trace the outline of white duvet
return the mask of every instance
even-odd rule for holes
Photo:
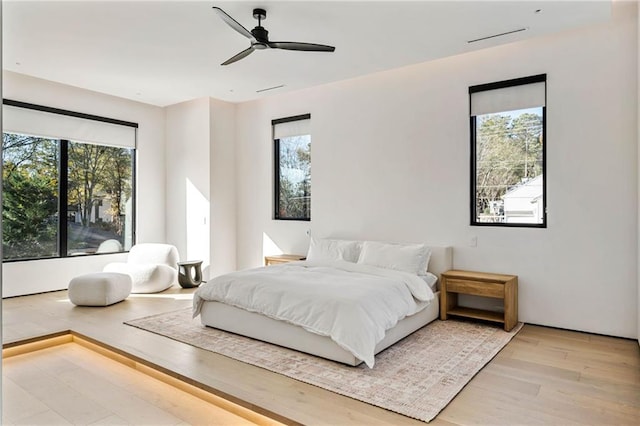
[[[218,301],[300,326],[310,332],[329,337],[341,347],[366,363],[368,367],[373,367],[375,345],[384,338],[386,330],[395,326],[398,321],[425,308],[435,298],[432,290],[419,276],[408,273],[348,262],[317,263],[309,262],[294,262],[236,272],[220,276],[200,286],[194,296],[193,305],[193,317],[198,315],[204,301]]]

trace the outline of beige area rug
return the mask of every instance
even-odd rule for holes
[[[485,365],[502,349],[521,328],[521,322],[509,333],[496,326],[456,320],[441,321],[437,320],[426,326],[377,355],[374,368],[370,369],[363,364],[358,367],[352,367],[295,351],[200,325],[199,317],[191,320],[191,309],[186,309],[128,321],[126,324],[266,369],[400,414],[427,422],[433,419],[473,377]]]

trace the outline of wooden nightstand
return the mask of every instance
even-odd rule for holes
[[[441,274],[441,295],[440,316],[441,320],[446,320],[449,315],[471,318],[503,323],[505,331],[509,331],[518,323],[518,277],[513,275],[496,274],[470,271],[451,270]],[[458,306],[458,294],[463,294],[502,299],[504,306],[504,313]]]
[[[282,254],[280,255],[273,255],[265,256],[264,260],[265,266],[280,264],[295,261],[305,260],[307,258],[303,255],[289,254]]]

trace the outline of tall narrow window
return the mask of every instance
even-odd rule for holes
[[[311,210],[311,155],[310,114],[285,118],[272,121],[274,145],[274,219],[287,220],[298,220],[309,221]]]
[[[134,239],[134,204],[135,124],[121,121],[8,100],[4,100],[3,113],[3,150],[2,155],[3,189],[3,261],[10,261],[72,256],[125,251],[132,246]]]
[[[546,74],[470,87],[471,179],[471,225],[546,227],[545,137],[546,115]]]

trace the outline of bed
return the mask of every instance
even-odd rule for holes
[[[383,350],[437,318],[439,314],[439,293],[433,281],[429,281],[434,291],[428,290],[431,296],[427,295],[422,287],[417,288],[416,273],[396,270],[408,269],[428,270],[435,277],[452,268],[452,249],[448,247],[427,247],[428,256],[406,266],[405,259],[392,258],[399,253],[406,257],[406,248],[417,246],[370,242],[357,242],[341,240],[312,240],[307,261],[297,262],[252,269],[224,275],[202,285],[194,295],[194,316],[200,315],[202,324],[211,327],[289,348],[353,366],[365,362],[369,367],[373,367],[375,354]],[[300,283],[308,280],[313,289],[324,288],[325,284],[314,284],[325,273],[327,282],[338,280],[343,276],[358,278],[365,286],[364,293],[383,292],[381,297],[372,293],[372,298],[391,300],[391,294],[383,291],[407,292],[414,298],[415,306],[407,305],[408,313],[399,312],[395,321],[395,311],[382,321],[382,331],[369,338],[368,332],[359,334],[356,339],[368,340],[361,350],[357,343],[355,348],[333,333],[333,325],[326,329],[276,316],[267,309],[263,313],[254,307],[240,307],[234,298],[223,299],[220,295],[232,294],[243,286],[239,284],[243,280],[268,282],[273,279],[275,285],[289,276],[297,283],[288,289],[301,287]],[[347,309],[347,317],[342,323],[353,324],[357,331],[370,327],[357,328],[357,319],[348,316],[363,309],[357,308]],[[252,301],[265,288],[259,286],[242,298]],[[370,264],[358,265],[368,247],[376,247],[376,251],[368,250]],[[370,305],[376,307],[375,312],[382,312],[386,306]],[[386,290],[387,281],[394,284],[392,290]],[[319,292],[309,298],[321,298]],[[419,280],[425,280],[425,275],[420,274]],[[371,303],[382,303],[379,299]],[[301,273],[305,279],[298,278]],[[323,309],[330,311],[332,307]]]

